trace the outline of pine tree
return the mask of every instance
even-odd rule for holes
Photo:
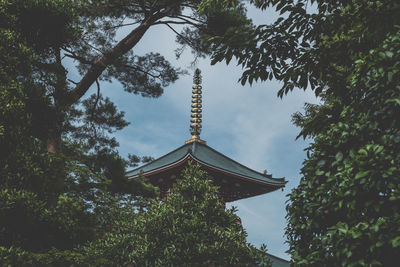
[[[231,1],[73,1],[66,0],[22,1],[4,0],[0,2],[0,215],[0,264],[7,266],[69,266],[85,262],[85,256],[74,248],[102,237],[118,224],[135,209],[142,209],[148,196],[154,196],[156,190],[143,180],[128,181],[125,172],[126,166],[149,158],[130,155],[128,159],[122,158],[117,151],[118,143],[112,134],[128,125],[123,114],[111,100],[101,95],[101,81],[119,81],[127,92],[148,97],[158,97],[168,85],[176,80],[183,71],[174,67],[160,54],[135,55],[132,50],[150,27],[161,24],[174,31],[174,25],[186,25],[182,33],[178,33],[177,41],[181,46],[189,45],[199,57],[208,52],[207,47],[200,45],[201,36],[225,30],[230,24],[213,23],[212,18],[222,17],[243,18],[242,7],[226,4]],[[65,58],[72,59],[82,77],[78,80],[71,80],[65,65]],[[131,27],[130,32],[121,40],[116,39],[116,30]],[[93,83],[97,88],[97,93],[91,96],[85,94]]]

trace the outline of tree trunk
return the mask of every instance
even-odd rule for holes
[[[131,31],[127,36],[117,43],[115,47],[104,53],[95,61],[87,72],[73,90],[71,91],[69,96],[64,103],[66,105],[71,105],[75,103],[86,93],[89,88],[98,78],[106,68],[108,66],[112,64],[121,56],[126,53],[134,47],[141,40],[143,36],[150,27],[158,20],[164,17],[171,11],[174,5],[166,8],[161,12],[154,14],[146,19],[136,28]]]
[[[57,153],[61,152],[61,134],[56,130],[49,130],[46,142],[47,150],[48,152],[53,153]]]
[[[106,68],[107,66],[111,65],[121,56],[133,48],[140,40],[153,23],[167,15],[171,11],[172,7],[166,7],[164,11],[156,14],[148,18],[144,21],[136,28],[130,32],[127,36],[120,41],[115,47],[104,53],[95,61],[87,72],[73,90],[69,92],[68,96],[63,96],[62,100],[57,101],[60,106],[65,108],[74,104],[87,92],[89,88],[99,77]],[[59,153],[61,150],[61,134],[56,130],[50,130],[46,142],[48,152],[55,153]],[[60,63],[61,65],[61,54],[57,54]]]
[[[152,24],[146,22],[141,24],[122,40],[113,48],[102,55],[96,60],[88,71],[81,80],[71,92],[70,96],[67,99],[65,104],[70,105],[76,102],[86,93],[89,88],[98,78],[106,68],[108,66],[115,62],[116,59],[127,52],[135,46],[140,40]]]

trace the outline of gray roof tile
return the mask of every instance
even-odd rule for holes
[[[151,162],[133,170],[127,172],[128,177],[133,178],[137,176],[142,172],[144,176],[145,174],[169,166],[185,158],[189,154],[196,160],[201,163],[228,173],[241,176],[257,182],[279,186],[283,186],[286,182],[284,178],[272,178],[272,175],[266,175],[253,170],[231,159],[219,152],[204,144],[197,142],[193,142],[184,145],[165,155]]]

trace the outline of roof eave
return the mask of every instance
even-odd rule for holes
[[[202,165],[207,167],[217,172],[219,172],[229,176],[232,176],[239,179],[254,183],[275,187],[276,189],[283,188],[287,182],[282,178],[274,178],[277,179],[282,179],[282,183],[271,183],[267,181],[262,181],[258,179],[241,175],[233,172],[228,171],[206,163],[198,159],[193,155],[189,151],[185,156],[178,160],[168,165],[149,171],[137,174],[129,177],[129,179],[133,179],[139,177],[140,175],[147,176],[151,176],[170,169],[180,166],[184,164],[191,159]]]

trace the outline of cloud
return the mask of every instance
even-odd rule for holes
[[[237,206],[238,210],[238,214],[241,218],[242,224],[248,234],[248,240],[253,244],[258,247],[262,244],[266,244],[268,251],[274,255],[287,259],[290,257],[284,252],[288,249],[285,243],[284,230],[286,223],[284,216],[281,216],[282,212],[284,209],[284,202],[282,198],[282,192],[280,191],[273,192],[266,195],[259,196],[231,203],[230,205]]]
[[[299,182],[299,170],[304,157],[304,148],[307,142],[294,140],[299,130],[291,124],[291,114],[302,109],[304,102],[317,102],[311,91],[294,91],[280,100],[276,95],[281,85],[276,81],[241,86],[237,82],[243,70],[239,66],[220,64],[211,67],[208,59],[201,59],[197,65],[203,72],[203,131],[201,135],[211,147],[247,166],[261,172],[266,169],[276,177],[287,177],[289,183],[284,192],[279,190],[265,195],[239,201],[232,204],[238,206],[243,225],[248,233],[248,240],[255,245],[266,243],[271,253],[287,259],[289,256],[284,252],[289,248],[284,244],[285,210],[286,194]],[[189,137],[190,104],[192,80],[192,76],[184,76],[166,89],[164,95],[158,99],[144,98],[123,92],[121,85],[115,81],[111,84],[102,83],[102,93],[111,98],[117,105],[119,109],[126,112],[126,119],[133,123],[115,135],[121,146],[119,150],[124,155],[129,153],[159,157],[182,145]],[[187,52],[180,60],[176,60],[174,53],[175,46],[173,33],[164,26],[152,27],[133,51],[141,55],[147,52],[161,52],[173,65],[185,68],[193,58]],[[250,9],[261,24],[267,15]],[[80,79],[74,76],[75,81]]]
[[[199,64],[203,74],[203,127],[202,138],[207,141],[210,146],[231,158],[249,167],[261,172],[266,169],[276,177],[286,176],[289,181],[288,187],[284,192],[278,191],[261,196],[235,202],[239,209],[238,213],[248,234],[248,240],[255,245],[266,243],[270,252],[278,256],[288,259],[284,235],[285,219],[285,196],[293,186],[298,185],[300,164],[304,158],[305,141],[294,141],[298,131],[291,123],[291,114],[302,108],[304,102],[316,102],[312,93],[296,91],[281,99],[276,96],[279,86],[278,82],[262,83],[243,87],[236,82],[242,72],[239,67],[223,65],[209,66],[208,60],[202,60]],[[128,118],[133,121],[132,125],[118,135],[121,145],[121,151],[159,157],[182,145],[189,137],[189,122],[192,76],[185,76],[165,90],[165,94],[159,99],[145,99],[136,96],[128,97],[119,97],[118,102],[122,109],[126,110]]]

